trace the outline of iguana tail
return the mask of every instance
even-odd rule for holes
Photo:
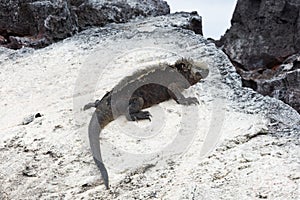
[[[109,182],[107,170],[104,165],[102,159],[101,155],[100,146],[99,137],[101,130],[100,124],[97,118],[96,112],[94,112],[90,121],[88,131],[90,146],[92,152],[93,158],[97,166],[100,171],[106,187],[106,189],[109,189]]]

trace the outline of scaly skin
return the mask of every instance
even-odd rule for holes
[[[191,86],[197,83],[208,75],[208,69],[204,63],[196,63],[191,60],[185,59],[179,59],[174,65],[162,64],[145,69],[137,72],[131,76],[125,78],[100,100],[97,100],[93,103],[89,103],[84,106],[84,110],[95,107],[96,109],[91,119],[88,130],[89,134],[89,140],[94,160],[101,173],[106,188],[109,189],[109,183],[107,170],[103,163],[101,155],[99,139],[99,135],[102,129],[109,123],[121,115],[125,115],[129,121],[135,121],[147,119],[150,120],[151,114],[147,111],[141,111],[141,110],[170,99],[174,99],[178,104],[187,105],[199,103],[197,99],[193,97],[185,98],[181,92]]]

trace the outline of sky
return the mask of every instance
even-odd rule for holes
[[[204,36],[207,38],[219,39],[225,32],[230,26],[230,22],[237,0],[166,0],[170,6],[171,12],[184,11],[197,11],[200,16],[202,16],[202,27]]]

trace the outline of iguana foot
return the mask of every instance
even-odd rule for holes
[[[178,100],[178,103],[182,105],[188,105],[195,104],[199,104],[199,102],[197,98],[193,97],[189,97],[187,98],[186,98]]]
[[[84,111],[90,109],[92,107],[97,107],[100,102],[100,100],[96,100],[95,102],[89,103],[85,105],[83,109]]]
[[[142,120],[149,119],[147,120],[151,121],[151,118],[149,118],[153,116],[147,111],[137,111],[139,112],[130,113],[129,120],[134,121]]]

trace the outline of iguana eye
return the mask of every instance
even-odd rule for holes
[[[184,65],[182,64],[178,64],[177,69],[179,70],[183,70]]]

